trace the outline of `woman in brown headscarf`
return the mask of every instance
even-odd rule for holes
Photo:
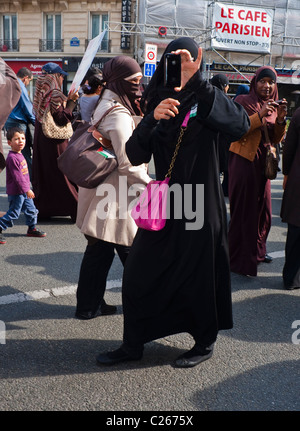
[[[71,92],[67,98],[61,90],[65,72],[55,63],[46,63],[42,70],[43,74],[38,77],[33,104],[36,119],[33,148],[33,162],[32,166],[33,178],[32,183],[35,196],[35,204],[39,212],[39,219],[46,218],[53,216],[70,216],[75,223],[77,210],[77,187],[71,183],[62,173],[58,168],[57,163],[57,159],[63,152],[68,144],[68,140],[62,140],[45,137],[42,128],[43,116],[46,108],[50,103],[50,108],[53,118],[58,125],[63,126],[72,120],[72,112],[75,106],[75,102],[79,96],[77,92]]]
[[[138,186],[135,190],[141,189],[151,180],[147,173],[145,165],[132,166],[127,157],[125,150],[125,144],[131,135],[135,127],[135,121],[140,114],[137,102],[141,95],[139,88],[139,83],[142,76],[141,69],[135,60],[126,56],[118,56],[105,63],[103,70],[103,80],[106,84],[101,92],[100,101],[91,120],[92,124],[96,124],[101,119],[98,129],[104,137],[110,141],[118,162],[118,167],[97,188],[91,189],[79,188],[77,224],[88,241],[81,266],[77,292],[77,306],[75,316],[80,319],[90,319],[102,314],[112,314],[116,313],[116,307],[105,303],[103,298],[106,286],[106,279],[114,258],[116,250],[123,264],[127,258],[132,242],[137,230],[136,224],[129,214],[128,206],[135,197],[128,189],[132,186]]]
[[[263,262],[270,263],[273,259],[266,253],[266,243],[271,225],[271,189],[270,180],[265,178],[264,171],[267,149],[265,144],[266,140],[263,129],[263,122],[266,122],[270,139],[274,145],[278,144],[284,136],[285,130],[286,101],[280,105],[274,102],[278,99],[278,91],[276,82],[277,76],[275,70],[269,66],[263,66],[257,70],[251,82],[249,95],[239,95],[234,101],[243,106],[250,117],[251,126],[247,134],[238,141],[231,144],[229,159],[229,196],[230,206],[229,245],[231,271],[244,275],[256,276],[258,263]]]

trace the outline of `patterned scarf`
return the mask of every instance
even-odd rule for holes
[[[59,80],[60,74],[44,74],[39,76],[37,80],[35,93],[33,103],[33,109],[37,119],[41,124],[45,110],[50,102],[50,109],[52,113],[56,111],[67,99],[67,98],[63,93],[60,88],[60,82]]]

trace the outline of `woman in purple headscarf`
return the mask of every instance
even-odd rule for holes
[[[140,67],[134,59],[126,56],[118,56],[105,63],[103,70],[103,81],[106,83],[101,93],[100,100],[96,108],[91,121],[94,125],[101,119],[98,129],[104,137],[110,141],[118,162],[118,167],[97,188],[91,189],[79,188],[78,201],[77,225],[88,241],[81,265],[77,293],[77,306],[75,316],[80,319],[90,319],[103,314],[113,314],[118,310],[115,306],[106,304],[103,297],[105,292],[107,274],[112,264],[116,251],[124,265],[137,229],[135,222],[129,215],[128,206],[135,197],[127,191],[133,185],[139,185],[140,190],[151,180],[147,173],[146,166],[142,165],[133,167],[129,161],[125,151],[125,144],[131,135],[135,127],[135,120],[140,120],[138,102],[141,96],[139,85],[142,75]]]
[[[251,82],[249,94],[236,97],[235,101],[244,107],[251,120],[251,126],[247,134],[238,141],[231,143],[229,161],[229,197],[230,205],[229,246],[231,271],[244,275],[256,276],[258,263],[263,262],[270,263],[273,259],[267,254],[266,243],[271,225],[271,191],[270,180],[266,179],[264,171],[267,150],[266,139],[263,129],[263,123],[266,122],[269,136],[271,141],[274,145],[278,144],[284,136],[286,123],[285,118],[287,109],[285,100],[283,104],[274,103],[278,98],[278,91],[276,82],[277,76],[275,70],[269,66],[263,66],[257,70]]]

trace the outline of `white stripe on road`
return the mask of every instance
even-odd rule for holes
[[[267,254],[273,258],[280,258],[285,257],[285,251],[278,251],[276,252],[272,252]]]
[[[77,285],[66,286],[57,288],[36,290],[29,293],[25,293],[21,292],[14,294],[4,296],[0,296],[0,305],[7,305],[13,303],[18,303],[27,301],[31,301],[43,299],[51,297],[57,297],[67,295],[72,295],[76,294]],[[107,281],[106,289],[108,290],[114,288],[120,288],[122,284],[122,279],[112,280]],[[285,256],[285,251],[278,251],[276,252],[268,253],[271,257],[276,258],[281,258]]]
[[[13,303],[17,303],[27,301],[31,301],[43,299],[51,297],[57,297],[67,295],[72,295],[76,294],[77,285],[73,285],[67,286],[57,288],[49,289],[36,290],[29,293],[22,293],[22,292],[14,294],[4,296],[0,296],[0,305],[7,305]],[[106,286],[107,290],[118,287],[121,287],[122,280],[108,280]]]

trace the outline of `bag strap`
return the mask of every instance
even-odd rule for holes
[[[263,119],[263,126],[266,142],[269,145],[271,145],[271,141],[270,140],[268,131],[267,127],[267,123],[264,117]]]
[[[167,173],[165,176],[165,178],[171,178],[172,171],[174,166],[175,162],[183,137],[185,131],[189,120],[191,111],[189,110],[184,119],[180,129],[180,133],[178,139],[170,165]]]
[[[110,112],[114,109],[116,108],[116,106],[112,106],[112,107],[108,109],[98,121],[93,127],[97,129],[100,123],[109,113]]]

